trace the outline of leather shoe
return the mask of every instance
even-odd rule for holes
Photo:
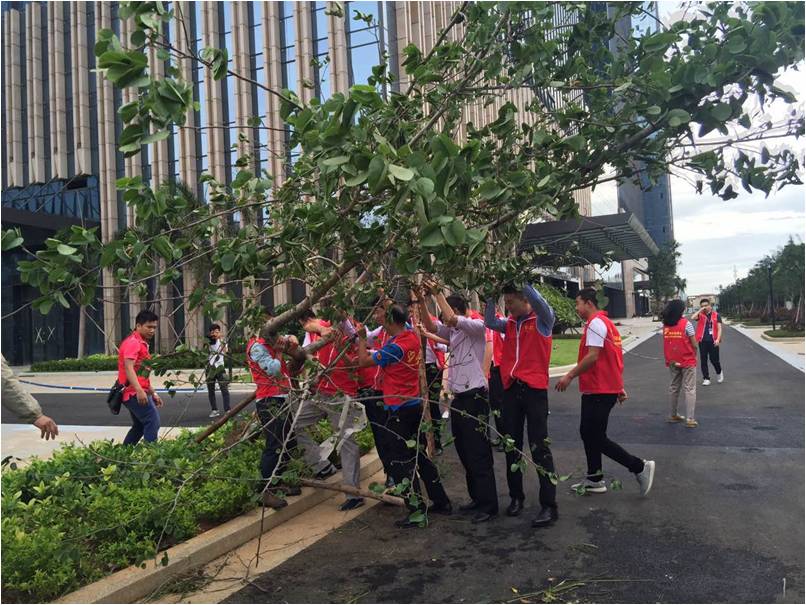
[[[287,506],[287,502],[282,498],[274,494],[270,491],[265,491],[262,496],[262,500],[264,507],[269,507],[275,510],[278,510]]]
[[[459,512],[470,512],[478,510],[479,505],[476,501],[471,500],[466,503],[459,506]]]
[[[284,496],[297,496],[301,495],[302,491],[301,487],[298,485],[281,484],[279,487],[279,491],[283,492]]]
[[[363,506],[365,502],[364,499],[359,497],[360,498],[349,498],[342,503],[339,507],[339,511],[347,511],[355,509]]]
[[[479,512],[471,518],[471,523],[477,524],[489,521],[497,515],[484,512]]]
[[[439,504],[435,504],[428,508],[427,512],[430,513],[443,515],[448,516],[452,514],[453,510],[451,502],[449,501]]]
[[[521,499],[517,499],[513,498],[510,504],[506,510],[506,515],[511,517],[515,517],[520,515],[524,508],[524,501]]]
[[[532,521],[532,527],[537,528],[549,526],[557,520],[558,516],[557,507],[550,507],[542,506],[538,516]]]

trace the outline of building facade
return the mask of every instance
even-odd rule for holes
[[[126,45],[132,29],[129,22],[119,18],[119,2],[4,2],[2,6],[3,50],[2,215],[3,227],[20,227],[31,251],[60,229],[75,224],[99,228],[102,241],[109,241],[133,223],[133,216],[114,185],[119,177],[141,175],[151,186],[177,180],[193,186],[203,201],[206,192],[197,182],[204,171],[227,183],[235,173],[234,161],[245,150],[237,135],[241,132],[260,145],[254,163],[280,183],[295,152],[288,150],[277,98],[251,82],[231,76],[215,82],[209,69],[190,57],[175,62],[184,79],[192,83],[199,108],[168,139],[143,147],[141,154],[125,159],[115,145],[123,127],[116,110],[134,99],[134,90],[119,90],[95,73],[95,32],[111,28]],[[344,19],[328,13],[329,2],[179,2],[167,3],[184,20],[183,28],[169,23],[164,33],[174,46],[193,57],[204,47],[227,48],[231,70],[274,89],[292,88],[302,99],[323,98],[365,81],[384,53],[389,53],[391,70],[398,74],[401,51],[411,42],[428,51],[461,2],[341,2]],[[194,289],[193,276],[187,269],[174,285],[151,284],[148,299],[142,300],[116,283],[110,271],[103,271],[97,303],[83,310],[54,308],[44,317],[28,305],[38,294],[21,282],[16,266],[23,253],[2,255],[3,350],[15,364],[76,355],[79,325],[85,327],[86,353],[110,352],[133,325],[134,315],[146,305],[155,309],[161,317],[156,350],[171,350],[179,341],[198,347],[204,334],[205,318],[186,310],[187,296]],[[536,93],[523,89],[487,107],[467,105],[465,120],[479,124],[494,120],[501,105],[509,100],[522,108]],[[306,290],[300,284],[283,283],[269,290],[261,299],[268,306],[300,301]],[[163,73],[167,65],[152,51],[148,64],[153,73]],[[579,193],[581,213],[590,214],[589,192]],[[374,16],[372,25],[352,18],[356,11]],[[259,116],[267,128],[249,127],[253,116]],[[456,40],[456,28],[449,35]]]

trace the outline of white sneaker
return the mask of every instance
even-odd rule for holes
[[[718,383],[722,383],[724,380],[724,373],[720,373],[718,374],[717,375],[717,381]]]
[[[576,492],[593,493],[607,493],[607,488],[604,480],[597,481],[593,481],[586,478],[581,482],[571,485],[571,490]]]
[[[711,383],[712,382],[708,379],[704,379],[702,383],[704,387],[705,386],[709,386]]]
[[[218,410],[212,410],[209,415],[209,418],[216,418],[220,416],[220,414]]]
[[[446,419],[446,420],[450,418],[450,412],[446,410],[442,414],[442,419]]]
[[[644,468],[642,472],[635,474],[637,480],[639,485],[642,496],[646,496],[652,488],[655,469],[655,462],[650,460],[644,460]]]

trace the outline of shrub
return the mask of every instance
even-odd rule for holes
[[[255,506],[261,484],[258,465],[264,441],[260,438],[241,443],[222,454],[226,426],[199,445],[193,441],[193,433],[184,430],[174,439],[132,447],[101,440],[86,448],[67,444],[48,461],[35,460],[26,468],[4,470],[2,477],[2,588],[6,602],[47,602],[118,570],[158,556],[159,551],[197,535],[206,524],[224,522]],[[363,454],[373,446],[369,426],[357,436]],[[290,475],[305,475],[308,469],[301,460],[292,460]],[[319,424],[315,435],[324,439],[332,429]]]
[[[115,371],[119,368],[117,355],[94,354],[80,359],[72,358],[57,360],[34,362],[31,366],[31,372],[68,372],[91,371]],[[207,362],[207,355],[204,350],[198,351],[185,351],[163,355],[155,355],[152,359],[152,364],[157,374],[164,370],[195,369],[203,369]],[[230,352],[230,359],[234,369],[245,368],[246,364],[245,352],[241,351]]]

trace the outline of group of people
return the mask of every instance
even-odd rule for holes
[[[447,373],[444,386],[450,397],[449,415],[454,443],[465,474],[468,500],[457,508],[479,524],[492,519],[500,512],[492,452],[495,440],[504,445],[510,501],[505,514],[518,517],[524,509],[524,429],[528,436],[529,451],[539,479],[539,511],[532,526],[545,527],[557,521],[556,475],[548,431],[549,369],[555,318],[553,309],[532,285],[502,290],[507,316],[497,312],[495,301],[487,301],[483,317],[458,293],[446,297],[435,280],[427,280],[411,294],[407,307],[382,296],[372,302],[373,331],[342,312],[332,324],[309,311],[299,320],[307,336],[301,345],[295,338],[264,331],[250,339],[247,348],[248,362],[257,391],[257,407],[267,441],[260,466],[265,479],[281,476],[292,425],[306,461],[321,479],[337,471],[328,458],[335,448],[340,454],[344,484],[359,487],[359,451],[354,437],[368,419],[387,478],[387,487],[401,486],[410,514],[396,523],[401,527],[420,526],[426,514],[452,514],[454,509],[428,451],[427,432],[433,431],[436,452],[441,451],[441,410],[439,402],[443,368]],[[578,377],[582,400],[581,433],[587,460],[587,476],[572,489],[599,493],[607,491],[602,469],[602,455],[615,460],[634,473],[643,496],[652,488],[655,462],[632,455],[607,437],[608,416],[615,404],[625,399],[621,338],[615,325],[598,306],[595,289],[581,290],[576,299],[577,312],[585,321],[577,364],[555,384],[563,392]],[[307,394],[291,388],[308,355],[309,344],[322,340],[316,354],[318,379]],[[264,489],[264,503],[277,509],[285,505],[284,496],[293,494],[294,486],[276,482]],[[328,418],[337,431],[330,440],[318,445],[305,430],[321,418]],[[340,506],[345,511],[363,505],[363,498],[350,494]],[[423,423],[425,391],[434,407],[429,407],[430,422]],[[432,297],[440,316],[431,315],[427,299]]]
[[[671,374],[671,383],[669,388],[670,406],[670,415],[667,421],[671,423],[684,422],[687,428],[695,428],[699,425],[695,418],[696,396],[696,371],[698,350],[700,357],[700,364],[704,386],[711,386],[709,366],[709,359],[715,370],[717,382],[722,384],[724,376],[719,354],[722,337],[722,320],[717,311],[712,308],[710,299],[704,297],[700,302],[700,308],[691,317],[691,321],[685,317],[685,305],[682,300],[676,299],[667,302],[662,314],[663,328],[664,357]],[[679,401],[681,393],[684,399],[686,416],[679,414]],[[690,322],[696,320],[696,327]]]

